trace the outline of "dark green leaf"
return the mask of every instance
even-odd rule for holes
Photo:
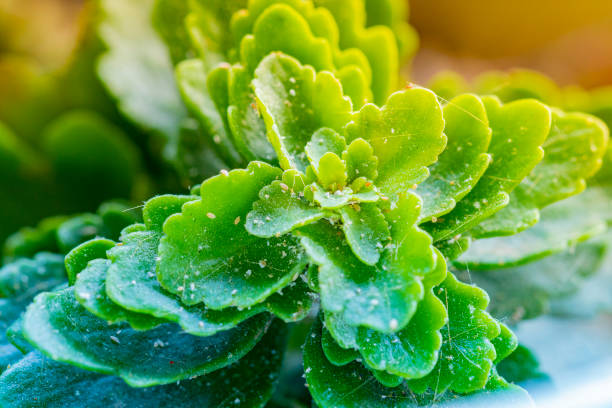
[[[24,334],[29,341],[47,355],[58,361],[65,362],[100,373],[121,376],[129,385],[142,387],[170,383],[195,376],[203,375],[228,365],[242,357],[258,342],[265,332],[271,320],[263,315],[254,318],[233,329],[207,337],[187,335],[175,324],[166,324],[145,332],[134,331],[126,324],[111,325],[87,312],[76,300],[71,287],[56,293],[43,293],[28,307],[24,321]]]

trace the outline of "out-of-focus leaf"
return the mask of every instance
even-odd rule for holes
[[[541,220],[534,226],[518,234],[508,237],[499,237],[477,240],[472,243],[469,250],[456,260],[457,267],[488,270],[521,265],[569,249],[581,242],[605,232],[607,228],[606,215],[610,213],[608,206],[608,197],[603,189],[590,188],[583,193],[557,203],[546,208],[541,211]]]
[[[151,17],[155,0],[139,0],[127,3],[121,0],[104,0],[100,2],[101,18],[98,29],[99,35],[107,47],[107,51],[100,57],[97,68],[98,73],[109,92],[116,98],[120,110],[132,121],[145,130],[151,130],[161,135],[168,143],[165,153],[169,158],[173,158],[180,127],[187,114],[186,110],[181,101],[175,81],[172,63],[167,48],[153,27]]]
[[[586,242],[578,245],[574,249],[547,257],[521,266],[488,271],[473,270],[461,272],[461,278],[473,282],[487,291],[492,299],[488,311],[495,317],[511,323],[516,323],[524,319],[531,319],[550,311],[552,301],[557,298],[570,295],[578,290],[587,282],[589,277],[596,274],[606,254],[606,247],[601,243]],[[575,305],[578,311],[579,306]]]

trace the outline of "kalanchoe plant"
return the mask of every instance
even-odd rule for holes
[[[224,406],[257,407],[289,403],[273,396],[287,345],[287,324],[309,331],[303,349],[303,372],[313,403],[321,407],[407,407],[452,405],[457,402],[530,406],[528,393],[502,377],[504,359],[521,362],[517,339],[509,327],[488,312],[489,294],[465,279],[459,268],[491,269],[487,248],[512,242],[515,249],[495,258],[499,266],[522,268],[527,259],[542,258],[579,239],[566,231],[567,217],[583,217],[573,202],[602,164],[609,133],[602,121],[586,114],[568,113],[533,99],[503,100],[497,97],[462,94],[443,100],[430,90],[413,85],[397,90],[399,57],[411,51],[412,31],[365,0],[341,1],[256,0],[159,2],[144,1],[152,21],[130,5],[103,0],[103,25],[109,50],[100,61],[100,74],[128,117],[167,136],[166,156],[194,177],[216,165],[220,171],[183,195],[158,195],[145,202],[140,220],[104,206],[98,215],[77,216],[66,221],[48,220],[9,239],[4,249],[6,264],[0,272],[0,292],[14,311],[5,320],[8,368],[0,378],[0,400],[3,406],[101,406],[120,401],[138,406]],[[168,78],[174,68],[177,82],[148,83],[152,97],[135,84],[125,83],[114,66],[124,60],[133,69],[145,67],[150,77]],[[139,17],[138,36],[154,36],[148,47],[128,56],[114,34],[129,29],[129,16]],[[200,151],[185,149],[186,135],[197,135]],[[496,274],[474,280],[496,291]],[[606,229],[585,219],[583,235]],[[585,255],[597,259],[598,247],[584,247]],[[404,2],[388,0],[379,3],[391,9]],[[9,341],[26,355],[19,359]]]

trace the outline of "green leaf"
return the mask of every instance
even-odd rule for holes
[[[65,259],[66,271],[68,276],[68,280],[71,285],[75,283],[77,276],[82,270],[86,268],[89,262],[99,258],[106,259],[106,252],[115,246],[116,242],[102,238],[95,238],[84,243],[74,248],[66,255]]]
[[[337,366],[343,366],[350,363],[358,358],[360,353],[356,350],[348,348],[344,348],[339,345],[327,329],[323,328],[322,330],[321,345],[323,351],[327,359],[333,364]]]
[[[66,280],[66,274],[64,266],[63,257],[60,255],[44,252],[40,252],[32,259],[24,258],[18,259],[3,266],[0,270],[0,297],[15,297],[36,290],[37,287],[43,285],[48,288],[61,284]]]
[[[151,23],[155,30],[164,41],[173,62],[176,63],[185,59],[192,53],[189,40],[189,35],[186,29],[185,23],[185,19],[190,11],[190,8],[187,1],[159,0],[155,0],[151,16]]]
[[[347,175],[346,166],[339,156],[331,152],[326,152],[321,158],[316,168],[316,170],[320,184],[326,191],[333,192],[340,190],[347,184]]]
[[[34,404],[47,407],[78,408],[85,406],[93,408],[123,405],[128,404],[132,407],[172,406],[186,408],[221,407],[229,403],[235,407],[263,407],[272,394],[279,375],[286,338],[284,327],[274,322],[261,341],[245,356],[231,365],[203,376],[170,384],[146,388],[134,388],[128,385],[120,378],[105,376],[48,359],[37,352],[30,353],[0,377],[0,404],[8,408],[29,407]]]
[[[589,242],[577,245],[575,249],[550,256],[520,266],[495,270],[470,270],[469,275],[466,270],[461,272],[461,277],[468,278],[488,292],[492,299],[489,311],[492,315],[498,318],[503,318],[511,324],[515,324],[524,319],[531,319],[543,314],[550,312],[552,300],[575,293],[583,284],[586,278],[596,273],[606,254],[606,247],[603,243]]]
[[[189,4],[193,12],[188,17],[186,22],[190,30],[191,37],[195,47],[199,49],[201,56],[211,65],[214,65],[215,61],[219,54],[227,57],[231,48],[235,45],[235,40],[232,35],[231,29],[231,21],[234,14],[247,7],[247,0],[193,0]]]
[[[238,65],[234,65],[229,72],[229,97],[227,111],[229,123],[236,147],[244,157],[251,158],[259,158],[271,162],[276,162],[276,154],[273,147],[268,140],[266,136],[266,125],[258,108],[256,99],[251,85],[253,78],[252,74],[242,67]],[[226,69],[222,67],[219,69]]]
[[[438,352],[442,344],[442,337],[439,330],[446,324],[446,310],[440,300],[430,290],[418,305],[416,312],[406,327],[394,334],[385,334],[377,331],[359,328],[357,339],[359,350],[368,366],[404,378],[419,378],[429,373],[434,367],[438,359]]]
[[[592,176],[601,165],[609,133],[604,123],[597,119],[588,115],[577,113],[565,113],[553,110],[551,131],[544,144],[544,158],[534,169],[512,192],[509,205],[489,219],[480,224],[472,233],[475,237],[480,238],[503,235],[512,235],[534,225],[539,220],[540,214],[539,209],[583,191],[586,186],[586,179]]]
[[[360,49],[366,57],[371,67],[372,88],[375,104],[382,105],[392,91],[396,89],[399,68],[397,43],[392,31],[388,27],[380,26],[365,28],[366,17],[363,0],[353,0],[348,2],[344,0],[315,0],[315,4],[327,8],[333,15],[338,24],[339,32],[339,44],[342,49],[353,48]],[[378,9],[381,4],[377,4]]]
[[[259,192],[259,200],[253,204],[253,210],[248,213],[245,227],[249,233],[258,237],[269,238],[282,235],[294,229],[317,221],[325,216],[325,212],[308,201],[303,195],[304,188],[301,174],[293,174],[294,170],[287,170],[283,175],[283,181],[274,181]]]
[[[152,130],[164,136],[167,141],[176,143],[182,121],[186,118],[187,113],[182,103],[176,86],[172,64],[167,48],[152,26],[151,15],[155,0],[140,0],[129,3],[107,0],[102,0],[101,5],[101,21],[98,28],[98,33],[109,50],[100,57],[97,68],[98,73],[109,92],[118,100],[118,106],[122,113],[146,130]],[[166,154],[171,157],[173,153],[172,146],[166,148]]]
[[[443,109],[445,124],[444,131],[448,138],[448,142],[446,148],[437,161],[429,167],[431,176],[417,187],[417,193],[423,198],[424,206],[420,221],[425,222],[441,216],[451,211],[457,203],[472,190],[490,164],[491,158],[487,152],[491,138],[491,130],[488,125],[488,121],[484,105],[479,97],[472,95],[461,95],[449,101]]]
[[[280,176],[280,170],[260,162],[252,162],[246,170],[236,170],[216,176],[204,182],[201,188],[201,200],[189,202],[183,206],[182,213],[171,216],[164,224],[164,236],[160,242],[157,269],[157,277],[163,287],[170,292],[179,295],[183,303],[190,305],[202,303],[212,309],[220,309],[231,306],[248,307],[260,302],[284,287],[301,273],[305,265],[305,260],[296,240],[290,236],[266,239],[258,238],[249,234],[244,226],[247,214],[258,197],[259,190]]]
[[[446,138],[443,134],[444,122],[441,108],[435,95],[430,91],[423,89],[410,89],[393,94],[382,108],[369,104],[353,115],[352,122],[346,127],[347,141],[351,142],[359,138],[363,139],[371,145],[378,160],[378,174],[377,185],[383,193],[393,197],[405,192],[426,179],[429,174],[427,166],[435,162],[446,144]]]
[[[142,332],[135,331],[126,324],[109,325],[104,321],[90,314],[76,300],[71,287],[56,293],[43,293],[28,307],[24,321],[24,333],[27,339],[44,353],[57,361],[65,362],[100,373],[116,375],[124,379],[129,385],[141,387],[165,384],[208,373],[228,365],[242,357],[261,339],[272,320],[262,315],[246,322],[235,328],[209,337],[193,336],[183,333],[179,326],[168,324],[159,326],[155,329]]]
[[[304,172],[308,164],[305,148],[317,129],[325,127],[341,132],[345,124],[349,121],[352,108],[350,100],[343,95],[341,86],[337,79],[329,72],[317,72],[311,67],[302,65],[295,59],[286,55],[276,53],[265,57],[257,68],[253,82],[255,93],[267,127],[268,138],[276,150],[281,166],[285,169],[293,168]]]
[[[436,394],[446,390],[462,393],[469,393],[483,388],[487,382],[496,356],[496,351],[492,341],[500,335],[500,324],[485,312],[489,299],[486,292],[476,287],[459,282],[452,273],[448,273],[445,281],[435,290],[436,294],[445,305],[448,313],[448,325],[441,330],[443,341],[437,364],[428,375],[420,379],[409,381],[411,388],[419,392],[425,392],[428,388],[433,390]]]
[[[451,212],[435,223],[426,224],[425,229],[438,241],[451,238],[471,228],[500,210],[508,204],[509,194],[531,171],[543,157],[543,151],[541,147],[550,131],[551,121],[551,112],[545,105],[533,100],[522,100],[503,105],[494,97],[482,98],[492,132],[491,142],[488,151],[492,157],[492,162],[475,187],[456,206]]]
[[[315,322],[311,334],[307,337],[304,349],[304,364],[306,380],[308,384],[308,388],[316,404],[323,407],[348,408],[366,407],[377,408],[399,408],[476,406],[499,406],[496,404],[507,404],[513,407],[533,407],[533,403],[525,391],[516,386],[510,385],[494,373],[489,380],[486,387],[467,396],[462,396],[448,390],[437,392],[428,392],[419,394],[410,389],[410,382],[406,382],[395,388],[386,387],[376,380],[369,369],[356,362],[339,367],[331,363],[326,357],[321,345],[321,326],[320,322]]]
[[[212,335],[222,330],[230,329],[246,319],[268,309],[287,321],[299,320],[307,313],[312,304],[312,298],[304,283],[297,282],[285,288],[283,295],[275,294],[269,297],[265,303],[241,310],[230,308],[218,311],[209,310],[204,305],[184,306],[178,297],[164,290],[155,277],[157,250],[162,235],[161,230],[163,222],[169,215],[179,212],[183,204],[192,200],[191,196],[177,196],[168,195],[156,197],[148,201],[143,210],[144,219],[149,230],[137,231],[123,234],[122,243],[109,252],[109,257],[113,262],[107,273],[106,292],[115,303],[129,310],[176,322],[188,333],[200,336]]]
[[[363,139],[359,138],[352,141],[346,150],[341,156],[346,163],[348,176],[350,181],[352,182],[361,177],[373,181],[378,177],[378,173],[377,169],[378,165],[378,158],[374,155],[374,151],[371,145]]]
[[[59,181],[55,192],[80,201],[81,208],[91,208],[106,200],[119,197],[129,197],[140,175],[141,167],[140,152],[124,132],[99,114],[93,111],[73,110],[58,117],[44,129],[42,137],[43,149],[48,156]],[[91,187],[91,180],[96,180],[95,188]]]
[[[346,206],[340,209],[343,230],[347,241],[353,252],[356,257],[363,262],[369,265],[376,265],[380,258],[380,254],[383,248],[391,238],[388,225],[382,212],[374,203],[364,203],[360,205]]]
[[[246,36],[242,39],[240,46],[241,60],[249,72],[253,72],[259,63],[271,52],[280,52],[294,58],[303,64],[312,66],[318,72],[323,70],[334,71],[332,48],[326,39],[314,37],[308,23],[297,10],[286,4],[275,4],[266,8],[257,19],[253,27],[253,33]]]
[[[316,130],[311,139],[305,146],[305,151],[308,159],[314,170],[317,174],[321,171],[319,168],[320,162],[326,153],[332,153],[337,156],[341,156],[346,147],[346,142],[342,136],[332,129],[326,128]]]
[[[609,211],[604,208],[607,198],[600,189],[589,189],[583,193],[550,206],[541,211],[542,216],[540,221],[534,226],[518,234],[508,237],[499,237],[483,239],[473,242],[469,250],[456,260],[457,267],[486,270],[518,266],[563,251],[594,236],[601,234],[607,230],[606,218],[602,215]]]
[[[227,109],[221,111],[213,98],[214,92],[209,91],[209,87],[228,93],[227,78],[223,81],[219,80],[219,76],[212,73],[208,76],[203,61],[194,59],[181,61],[176,68],[176,79],[184,102],[189,110],[198,120],[205,131],[206,135],[210,137],[209,143],[230,166],[240,165],[243,161],[234,146],[227,122]],[[220,68],[214,73],[227,73],[227,69]]]
[[[548,376],[539,370],[539,363],[536,357],[528,348],[520,344],[518,346],[510,355],[497,365],[497,370],[507,381],[521,383],[530,380],[548,380]]]
[[[319,265],[319,282],[322,308],[327,313],[338,314],[341,319],[351,326],[365,326],[386,333],[393,333],[405,327],[414,313],[418,302],[423,296],[422,277],[433,269],[435,260],[430,238],[414,226],[420,206],[420,200],[414,194],[400,200],[396,209],[390,212],[387,221],[391,226],[391,241],[382,254],[381,258],[376,266],[369,266],[361,262],[353,253],[344,239],[340,230],[326,222],[312,224],[297,231],[298,235],[302,237],[302,244],[313,261]]]
[[[129,322],[130,326],[137,330],[148,330],[154,328],[165,321],[156,319],[148,315],[131,312],[114,303],[106,294],[106,282],[107,272],[111,263],[108,259],[96,259],[89,262],[86,268],[80,272],[74,286],[74,294],[79,303],[92,314],[111,323]]]
[[[518,339],[516,335],[503,323],[499,322],[501,331],[499,336],[493,339],[492,342],[495,348],[496,354],[496,358],[494,362],[497,365],[503,360],[507,358],[517,348],[518,344]]]
[[[6,239],[2,248],[2,258],[5,263],[21,257],[29,258],[34,256],[36,253],[45,251],[50,252],[59,252],[59,249],[56,237],[57,229],[67,218],[63,216],[56,216],[43,219],[34,227],[24,227],[15,232]]]

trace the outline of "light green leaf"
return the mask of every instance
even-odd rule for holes
[[[27,339],[44,353],[57,361],[70,363],[79,367],[106,374],[116,375],[122,378],[130,385],[140,387],[172,383],[184,379],[205,374],[226,366],[242,357],[261,339],[272,320],[263,315],[242,324],[236,328],[207,337],[192,336],[184,333],[178,326],[171,324],[160,325],[155,329],[142,332],[135,331],[126,324],[109,325],[104,321],[90,314],[76,300],[71,287],[55,293],[43,293],[28,307],[24,320],[24,333]]]
[[[380,254],[385,246],[391,238],[388,225],[382,212],[374,203],[364,203],[360,205],[346,206],[340,209],[343,230],[347,241],[353,252],[356,257],[363,262],[369,265],[376,265],[380,258]]]
[[[365,28],[366,16],[363,0],[315,0],[315,4],[327,8],[333,15],[338,25],[339,31],[339,44],[342,49],[356,48],[362,51],[371,66],[372,89],[375,103],[381,106],[392,91],[395,90],[398,77],[399,63],[397,44],[393,33],[388,27],[380,26]]]
[[[390,212],[387,221],[391,226],[391,241],[382,254],[381,258],[376,266],[369,266],[361,262],[353,253],[343,238],[340,230],[326,222],[312,224],[297,231],[298,235],[302,237],[302,244],[313,261],[319,265],[319,283],[322,307],[325,313],[338,314],[341,320],[352,326],[364,326],[387,333],[393,333],[405,327],[414,313],[418,302],[423,296],[422,277],[433,269],[435,261],[430,238],[414,226],[420,206],[420,200],[414,194],[400,200],[396,209]]]
[[[346,166],[339,156],[331,152],[326,152],[321,158],[317,166],[316,166],[318,178],[321,185],[326,191],[334,192],[342,189],[347,184],[347,175]]]
[[[352,182],[361,177],[371,181],[377,180],[378,174],[377,168],[378,164],[378,158],[374,155],[374,151],[371,145],[363,139],[359,138],[354,140],[353,140],[346,150],[342,155],[342,157],[346,164],[349,181]]]
[[[310,141],[315,131],[323,127],[328,127],[339,133],[349,120],[352,108],[350,100],[343,95],[341,86],[337,79],[329,72],[316,73],[312,67],[302,65],[291,57],[281,54],[273,54],[266,57],[257,68],[253,85],[268,130],[268,138],[276,150],[281,166],[285,169],[293,168],[304,172],[308,164],[305,149],[306,144]]]
[[[423,198],[424,206],[420,221],[425,222],[441,216],[451,211],[459,201],[471,191],[488,167],[491,160],[490,156],[487,152],[491,138],[491,130],[488,125],[488,121],[484,105],[479,97],[472,95],[462,95],[449,101],[443,109],[445,124],[444,132],[449,139],[446,148],[437,161],[429,167],[431,176],[417,187],[417,193]]]
[[[135,388],[128,385],[121,378],[105,376],[48,359],[37,352],[30,353],[0,377],[0,404],[6,408],[30,407],[34,404],[52,408],[79,408],[85,406],[92,408],[102,408],[127,404],[131,407],[142,408],[164,405],[185,408],[221,407],[229,401],[234,407],[245,408],[263,408],[272,393],[279,375],[286,339],[284,327],[274,322],[261,341],[245,356],[231,365],[203,376],[166,385],[144,388]]]
[[[509,205],[492,217],[486,220],[472,231],[472,235],[479,238],[503,235],[512,235],[534,225],[540,218],[539,209],[583,191],[586,186],[586,179],[592,176],[600,167],[607,143],[609,133],[604,123],[594,117],[578,113],[564,113],[555,109],[553,113],[551,130],[544,144],[544,158],[522,182],[511,192]]]
[[[382,192],[392,197],[406,192],[427,178],[429,174],[427,166],[435,162],[446,144],[446,138],[443,133],[444,121],[441,108],[435,95],[430,91],[423,89],[412,89],[394,93],[382,108],[369,104],[353,115],[352,122],[346,127],[347,142],[360,138],[366,140],[373,148],[378,161],[378,176],[376,184]]]
[[[456,206],[453,210],[435,223],[425,224],[425,229],[438,241],[452,238],[475,226],[508,204],[509,194],[531,171],[543,157],[543,151],[541,147],[549,133],[551,122],[551,112],[545,105],[533,100],[521,100],[504,105],[495,97],[484,97],[483,99],[492,132],[491,142],[488,151],[492,157],[492,162],[476,186]]]
[[[309,142],[305,145],[305,150],[307,157],[316,174],[319,172],[319,165],[320,161],[326,153],[332,153],[337,156],[341,156],[346,147],[346,142],[342,136],[332,129],[326,128],[316,130]]]
[[[276,154],[266,135],[266,126],[258,107],[252,87],[253,74],[239,65],[235,65],[229,68],[221,66],[219,70],[229,70],[228,87],[229,87],[228,104],[227,108],[222,110],[218,104],[219,111],[227,111],[229,124],[235,145],[244,157],[251,159],[259,159],[271,162],[276,162]]]
[[[323,70],[334,71],[332,48],[327,40],[314,36],[307,22],[298,11],[286,4],[275,4],[265,9],[257,19],[253,28],[253,33],[243,37],[240,46],[241,60],[249,72],[253,72],[260,62],[271,52],[281,52],[294,58],[302,64],[312,66],[318,72]]]
[[[201,200],[189,202],[183,206],[182,213],[171,216],[164,224],[164,236],[160,242],[157,276],[163,288],[179,296],[184,304],[191,305],[202,303],[214,310],[232,306],[245,308],[260,302],[284,287],[301,273],[306,263],[297,241],[290,236],[266,239],[258,238],[249,234],[244,226],[247,215],[257,198],[260,190],[280,176],[281,170],[260,162],[252,162],[246,170],[238,169],[206,180],[201,187]]]

